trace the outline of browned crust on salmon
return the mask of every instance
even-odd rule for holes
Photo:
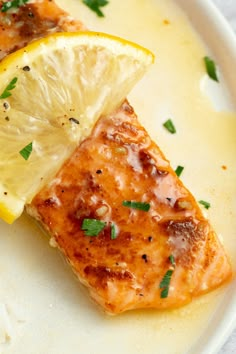
[[[194,198],[178,178],[157,146],[139,123],[131,106],[126,101],[119,110],[110,116],[101,118],[95,127],[90,137],[82,143],[50,184],[39,193],[27,209],[29,213],[36,217],[55,241],[66,257],[81,281],[89,288],[91,296],[108,312],[117,313],[136,308],[155,308],[160,309],[177,307],[189,302],[192,298],[219,286],[231,277],[231,267],[224,250],[208,221],[204,217]],[[84,218],[97,219],[106,222],[106,226],[97,237],[88,237],[82,229]],[[162,300],[160,285],[161,281],[168,270],[173,268],[169,258],[172,254],[176,264],[172,277],[168,297]],[[151,209],[147,212],[128,208],[122,205],[124,200],[132,200],[150,203]],[[117,239],[111,239],[111,225],[116,225]],[[103,216],[99,215],[103,209]]]
[[[68,15],[68,13],[58,7],[54,1],[48,0],[36,1],[33,3],[27,3],[18,9],[14,9],[3,13],[0,11],[0,60],[6,55],[15,51],[25,46],[31,41],[45,36],[51,33],[57,32],[70,31],[70,32],[84,30],[87,28],[79,21],[74,19]],[[3,2],[0,1],[0,9]]]

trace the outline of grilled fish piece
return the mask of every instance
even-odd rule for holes
[[[116,313],[139,308],[153,308],[164,309],[181,306],[189,302],[194,297],[214,289],[231,278],[232,274],[231,266],[223,247],[208,222],[204,217],[195,199],[183,185],[156,144],[150,138],[148,134],[140,124],[131,106],[126,100],[119,110],[109,117],[101,117],[90,136],[77,149],[51,182],[34,199],[26,208],[29,214],[38,220],[49,234],[53,243],[62,251],[82,283],[87,286],[93,299],[103,307],[107,312]],[[52,1],[41,0],[26,4],[15,11],[7,13],[0,13],[0,59],[35,39],[57,31],[72,31],[86,29],[81,22],[75,21]]]
[[[6,12],[0,12],[0,60],[5,56],[25,46],[34,39],[38,39],[51,33],[67,31],[71,32],[75,31],[86,30],[86,27],[79,21],[74,19],[66,12],[58,7],[54,1],[48,0],[41,1],[34,1],[21,6],[17,9],[13,9]],[[0,9],[1,9],[3,2],[0,0]]]
[[[90,137],[81,144],[51,183],[38,194],[27,208],[28,213],[38,220],[52,237],[53,241],[64,254],[82,283],[88,287],[92,298],[108,312],[117,313],[132,309],[143,308],[156,308],[160,309],[177,307],[188,303],[192,298],[219,286],[231,276],[231,267],[223,248],[190,192],[184,187],[157,146],[139,123],[135,114],[128,102],[124,102],[121,108],[109,117],[102,117],[96,125]],[[90,223],[100,221],[104,227],[96,236],[92,236],[91,230],[86,233],[84,224],[88,219]],[[136,201],[141,210],[127,206],[125,202]]]

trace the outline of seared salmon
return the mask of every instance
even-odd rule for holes
[[[100,117],[91,134],[76,150],[50,183],[43,188],[26,208],[27,212],[41,223],[51,238],[51,243],[60,249],[81,281],[89,290],[91,297],[108,312],[116,314],[132,309],[145,308],[167,309],[181,306],[190,302],[192,298],[207,292],[221,285],[231,278],[232,270],[230,262],[220,241],[192,195],[178,178],[156,143],[152,141],[147,132],[140,124],[132,106],[126,100],[119,109],[108,117]],[[83,24],[72,19],[52,1],[45,0],[23,5],[17,11],[0,15],[1,58],[32,40],[55,31],[73,31],[85,28]]]
[[[64,254],[82,283],[88,287],[92,298],[108,312],[117,313],[136,308],[171,308],[186,304],[194,297],[217,287],[231,276],[231,267],[223,248],[208,221],[204,218],[200,209],[193,197],[178,178],[161,152],[138,121],[137,117],[128,102],[124,102],[118,111],[108,117],[101,117],[89,138],[82,143],[50,184],[41,191],[27,208],[28,213],[35,217],[52,237],[54,243]],[[89,233],[84,225],[89,219],[91,223],[96,220],[102,222],[104,227],[96,236]],[[171,279],[167,287],[162,284],[170,274]]]
[[[0,60],[5,56],[25,46],[31,41],[45,36],[51,33],[56,32],[74,31],[85,30],[86,28],[80,21],[76,20],[76,21],[67,13],[56,5],[54,1],[48,0],[41,1],[34,1],[21,6],[17,9],[14,8],[6,12],[0,12]],[[0,9],[1,9],[3,2],[0,0]]]

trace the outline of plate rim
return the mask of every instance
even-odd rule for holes
[[[181,8],[188,17],[191,23],[206,45],[212,52],[214,56],[218,59],[224,76],[232,98],[236,98],[236,83],[229,71],[228,63],[236,60],[236,35],[229,23],[220,10],[212,0],[199,0],[195,1],[175,0],[176,4],[181,7]],[[212,333],[204,339],[205,334],[199,337],[188,352],[188,354],[217,354],[222,347],[226,342],[236,327],[236,280],[234,280],[228,287],[220,303],[211,319],[210,319],[208,328],[213,325]],[[218,324],[215,323],[216,319],[215,317],[218,317]],[[213,36],[218,39],[215,41],[213,40]],[[225,50],[222,52],[222,43]],[[206,25],[207,23],[208,31],[206,31]]]

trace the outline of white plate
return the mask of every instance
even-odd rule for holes
[[[200,0],[192,2],[193,1],[177,0],[177,1],[188,15],[191,21],[195,27],[214,54],[221,66],[221,68],[232,96],[233,101],[235,102],[236,96],[236,82],[235,77],[232,73],[232,69],[236,62],[236,38],[229,24],[211,1]],[[234,281],[226,292],[217,310],[213,315],[208,328],[207,333],[204,333],[189,352],[189,354],[199,353],[206,354],[210,353],[213,354],[218,352],[233,330],[236,326],[236,282]],[[232,256],[235,256],[235,247],[232,251]],[[235,145],[231,147],[235,150]]]
[[[185,14],[170,0],[127,0],[121,4],[120,0],[111,0],[108,6],[104,8],[106,19],[99,19],[78,0],[60,0],[59,4],[86,23],[89,28],[110,32],[136,41],[152,49],[156,54],[156,64],[143,81],[135,89],[129,97],[142,122],[170,160],[174,167],[180,163],[186,167],[182,179],[197,198],[209,200],[212,205],[208,215],[217,232],[222,236],[235,268],[236,264],[236,222],[235,218],[236,206],[234,199],[236,195],[235,184],[236,171],[234,161],[236,146],[236,115],[231,102],[236,99],[236,84],[233,73],[236,57],[236,41],[226,22],[211,3],[205,0],[192,1],[180,0],[174,1],[184,9]],[[236,283],[195,300],[189,306],[170,312],[146,311],[133,312],[115,317],[107,317],[89,300],[86,292],[78,283],[68,267],[56,250],[50,248],[44,235],[32,221],[24,216],[11,227],[0,222],[0,343],[5,330],[12,339],[0,344],[0,354],[111,354],[153,354],[216,353],[229,334],[236,322]],[[202,58],[206,54],[213,56],[220,68],[220,84],[215,84],[205,76]],[[162,123],[170,115],[178,127],[178,134],[172,136],[163,130]],[[188,22],[186,14],[189,18],[208,47],[203,44]],[[222,170],[221,165],[227,165],[227,170]],[[228,95],[227,85],[230,90],[232,99]]]

